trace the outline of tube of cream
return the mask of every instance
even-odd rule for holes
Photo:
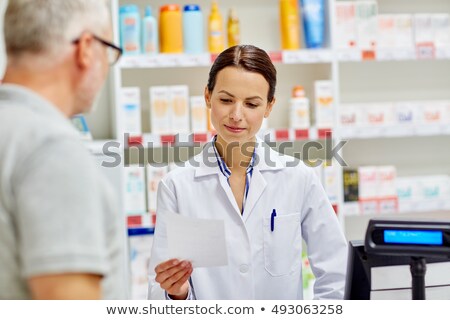
[[[307,48],[322,48],[324,45],[325,17],[325,0],[300,0],[302,10],[303,20],[305,39],[305,43]]]

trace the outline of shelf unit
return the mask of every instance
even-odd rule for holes
[[[405,172],[441,173],[448,174],[450,166],[443,171],[432,166],[432,161],[428,161],[429,170],[415,170],[421,163],[414,164],[413,157],[400,161],[393,155],[386,156],[383,151],[385,144],[403,153],[402,149],[412,150],[416,142],[426,143],[428,152],[440,150],[439,142],[450,140],[450,125],[437,127],[426,126],[396,127],[346,128],[339,125],[339,111],[341,103],[372,102],[389,99],[393,101],[428,99],[450,99],[448,74],[450,70],[450,48],[441,48],[432,56],[421,56],[418,49],[381,49],[369,52],[358,49],[338,49],[333,46],[334,5],[339,0],[329,0],[327,14],[327,45],[326,49],[287,51],[279,50],[278,17],[278,1],[272,0],[242,2],[233,0],[219,2],[222,14],[226,18],[227,9],[233,6],[237,8],[241,23],[243,43],[252,43],[268,51],[278,70],[277,103],[269,121],[269,134],[275,141],[315,139],[323,138],[324,134],[313,128],[304,133],[287,129],[288,102],[291,86],[303,84],[308,96],[312,102],[313,81],[318,80],[332,80],[335,86],[336,116],[333,138],[336,142],[345,139],[350,140],[341,154],[351,166],[379,164],[396,164],[400,177],[404,172],[403,167],[412,168]],[[143,132],[149,132],[148,86],[157,85],[189,84],[190,95],[201,95],[207,79],[207,72],[216,55],[206,53],[197,55],[178,54],[172,55],[161,54],[152,56],[124,56],[113,71],[110,99],[117,100],[117,88],[128,86],[137,86],[141,88],[142,121]],[[442,0],[408,2],[408,6],[400,0],[378,0],[379,13],[450,13],[450,4]],[[136,144],[150,142],[157,148],[169,145],[177,146],[176,137],[172,135],[157,135],[145,133],[131,138],[123,144],[131,146]],[[143,8],[149,1],[114,0],[112,4],[114,30],[118,30],[118,5],[134,3]],[[202,6],[205,22],[210,8],[210,1],[196,1]],[[210,133],[196,135],[193,141],[203,143],[210,138]],[[343,210],[338,211],[344,229],[350,221]],[[168,1],[155,1],[150,4],[156,9]],[[113,115],[115,127],[120,127],[120,118]],[[343,208],[343,196],[339,195],[338,208]],[[369,152],[375,145],[379,153]],[[365,154],[372,154],[372,159],[366,159]],[[352,225],[358,219],[352,216]],[[179,0],[180,5],[189,1]],[[121,140],[117,135],[113,134],[114,138]],[[446,211],[443,216],[450,217]],[[340,174],[340,186],[343,179]],[[362,231],[366,225],[360,225]],[[182,141],[187,138],[177,137]]]

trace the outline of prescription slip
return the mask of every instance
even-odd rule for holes
[[[172,258],[191,261],[193,267],[210,267],[228,265],[228,260],[225,233],[224,220],[201,219],[182,216],[174,213],[167,213],[166,218],[166,227],[168,243],[169,255]]]

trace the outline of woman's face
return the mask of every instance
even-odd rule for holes
[[[254,142],[256,133],[260,130],[263,119],[269,116],[273,106],[275,99],[269,103],[267,99],[269,88],[269,84],[261,74],[234,67],[227,67],[218,72],[214,89],[211,93],[205,88],[205,96],[207,107],[211,109],[211,121],[221,139],[228,143],[235,142],[243,143],[248,142]]]

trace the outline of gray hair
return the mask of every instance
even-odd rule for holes
[[[54,57],[65,51],[63,46],[71,44],[70,42],[80,36],[83,31],[89,31],[95,33],[106,32],[110,22],[107,0],[10,0],[5,13],[4,24],[5,45],[8,57],[19,57],[24,54],[40,54],[44,53]]]

